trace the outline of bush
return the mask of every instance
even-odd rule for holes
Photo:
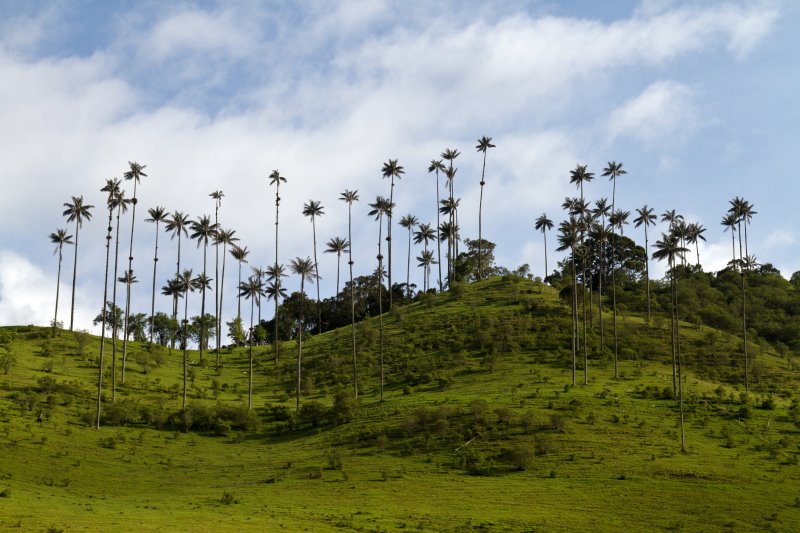
[[[333,406],[330,411],[330,418],[333,423],[337,425],[352,421],[357,415],[359,408],[359,404],[357,400],[351,392],[342,391],[335,394]]]
[[[522,444],[518,444],[511,448],[505,450],[502,454],[502,459],[519,471],[527,470],[533,460],[534,454],[531,448]]]
[[[328,412],[324,405],[316,401],[313,401],[303,404],[300,410],[299,416],[301,423],[309,425],[316,428],[326,420]]]
[[[138,403],[128,399],[125,399],[120,401],[105,405],[101,412],[104,423],[108,425],[117,426],[127,425],[137,420],[140,416],[140,409]]]

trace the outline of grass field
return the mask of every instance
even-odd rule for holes
[[[386,314],[386,398],[378,402],[376,319],[359,324],[360,405],[348,423],[331,415],[335,395],[351,388],[349,329],[325,333],[304,342],[303,404],[318,408],[294,414],[294,343],[285,343],[277,366],[270,347],[255,347],[256,359],[253,424],[243,431],[228,423],[205,431],[181,431],[181,352],[132,344],[126,383],[118,386],[116,404],[129,406],[120,425],[92,429],[99,340],[33,327],[0,328],[0,357],[14,358],[6,374],[0,374],[0,529],[28,531],[397,531],[653,531],[800,531],[800,481],[797,391],[798,371],[790,358],[777,356],[766,346],[753,346],[757,376],[749,394],[728,378],[737,368],[719,368],[719,356],[739,353],[737,338],[704,327],[682,324],[681,339],[688,365],[685,375],[687,453],[681,453],[676,401],[672,399],[668,325],[663,318],[648,322],[633,314],[621,317],[621,378],[615,381],[609,353],[597,350],[597,335],[590,335],[589,383],[584,386],[580,360],[577,387],[571,387],[569,312],[550,287],[497,277]],[[192,351],[190,405],[209,409],[247,405],[247,347],[222,351],[223,370],[215,371],[211,352],[201,367]]]

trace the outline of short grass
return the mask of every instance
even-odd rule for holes
[[[292,415],[295,345],[286,342],[277,366],[271,348],[256,347],[254,410],[261,424],[251,431],[222,430],[220,435],[149,427],[137,419],[123,426],[90,428],[96,391],[98,339],[88,338],[82,350],[75,334],[30,327],[0,328],[0,356],[14,356],[8,374],[0,374],[0,529],[28,531],[305,531],[650,531],[654,530],[695,531],[800,530],[800,474],[795,390],[799,381],[795,365],[764,346],[753,346],[758,373],[748,396],[737,379],[738,339],[707,328],[682,324],[681,339],[687,362],[684,383],[688,453],[681,453],[676,401],[663,398],[672,390],[668,324],[662,317],[647,322],[637,315],[621,316],[621,378],[615,381],[609,351],[598,350],[598,317],[595,309],[587,386],[579,359],[577,386],[572,388],[569,312],[550,288],[517,280],[495,278],[387,313],[385,347],[386,377],[385,402],[378,401],[378,360],[377,319],[359,324],[360,409],[353,421],[336,425],[323,421],[316,427]],[[335,393],[352,388],[350,333],[348,327],[304,341],[304,402],[331,406]],[[125,385],[118,384],[116,402],[132,402],[173,413],[181,409],[181,352],[163,349],[165,363],[144,373],[146,346],[131,343]],[[189,394],[191,404],[241,406],[247,401],[247,348],[222,351],[223,370],[215,371],[211,352],[201,367],[194,351]],[[605,316],[606,342],[610,343],[611,321]]]

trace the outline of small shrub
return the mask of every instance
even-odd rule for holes
[[[334,450],[334,451],[330,452],[327,459],[328,465],[328,469],[333,470],[342,470],[342,461],[339,452]]]
[[[101,447],[108,449],[115,449],[117,445],[116,439],[112,436],[108,436],[100,439],[99,443]]]
[[[316,401],[312,401],[303,404],[300,410],[299,416],[301,423],[309,425],[315,428],[324,422],[327,416],[328,412],[324,405]]]
[[[10,489],[6,488],[2,490],[0,490],[0,498],[8,498],[11,496],[11,492]]]
[[[534,451],[528,446],[519,444],[503,452],[503,459],[518,471],[523,471],[528,469],[534,457]]]
[[[221,498],[221,502],[226,505],[230,505],[239,503],[234,494],[230,492],[224,492]]]

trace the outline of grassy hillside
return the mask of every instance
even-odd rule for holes
[[[799,406],[795,396],[800,377],[790,355],[778,356],[766,342],[750,346],[755,359],[750,395],[737,382],[740,341],[730,334],[695,324],[681,324],[681,343],[688,369],[685,373],[688,454],[680,453],[677,410],[672,394],[668,319],[657,316],[648,323],[634,313],[620,316],[621,379],[615,381],[609,352],[598,350],[599,317],[594,313],[587,386],[579,360],[578,386],[571,388],[570,312],[551,288],[508,276],[465,286],[385,314],[386,398],[378,402],[378,322],[374,318],[358,324],[360,393],[358,405],[349,397],[352,375],[349,327],[304,340],[303,410],[294,413],[295,344],[285,343],[277,366],[271,348],[257,347],[253,414],[246,414],[248,349],[224,350],[222,371],[215,371],[212,352],[200,366],[197,352],[191,352],[190,408],[181,412],[181,352],[132,344],[125,384],[118,384],[116,402],[104,404],[104,427],[92,429],[99,340],[89,336],[29,327],[0,328],[0,385],[0,529],[43,531],[220,531],[233,530],[382,531],[755,530],[800,530]],[[605,315],[606,339],[610,343],[611,321]],[[110,396],[110,375],[107,369],[105,393]]]

